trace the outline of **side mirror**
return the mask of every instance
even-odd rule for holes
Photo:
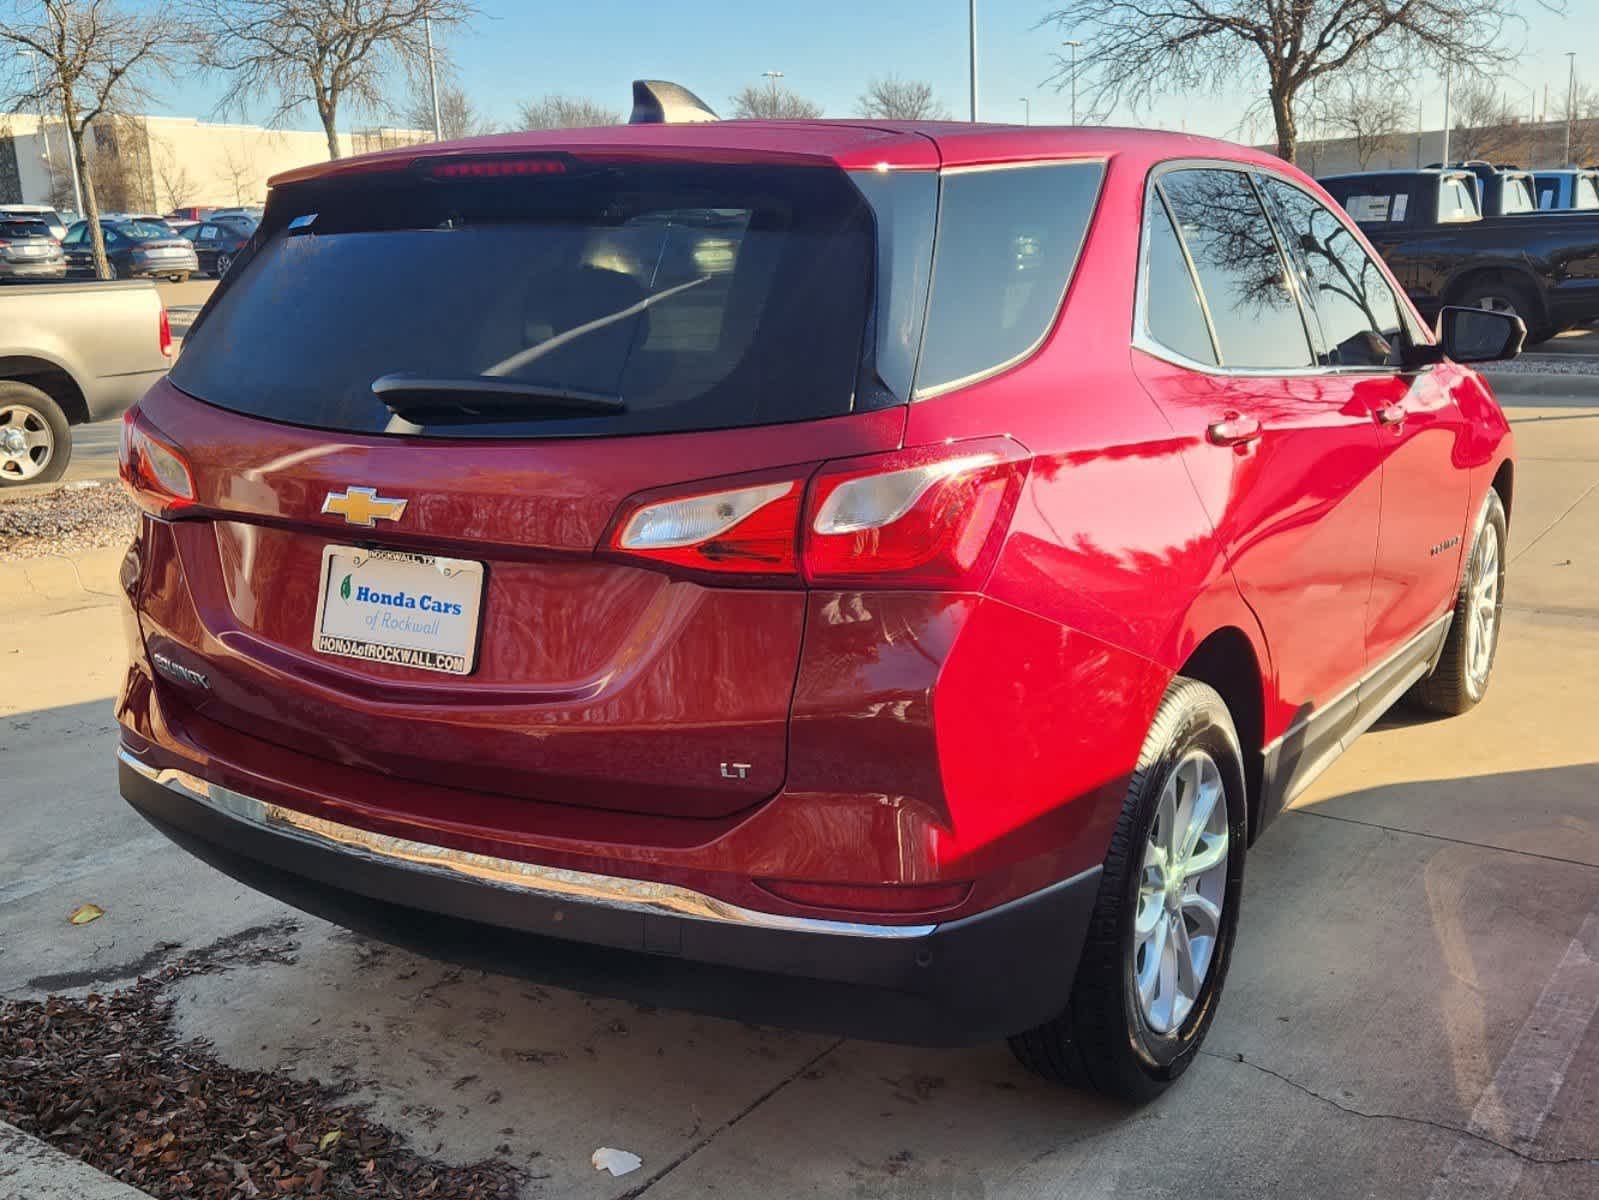
[[[1440,310],[1435,336],[1444,353],[1456,362],[1465,363],[1498,361],[1515,358],[1521,351],[1526,335],[1526,327],[1521,318],[1513,314],[1477,308],[1449,306]]]

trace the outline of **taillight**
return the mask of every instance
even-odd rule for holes
[[[160,351],[163,356],[169,357],[173,356],[173,342],[168,312],[163,305],[160,311],[158,329],[158,342]]]
[[[156,516],[170,516],[196,503],[196,493],[192,474],[186,461],[179,452],[158,438],[139,416],[135,406],[124,414],[119,459],[119,475],[132,498],[140,507]]]
[[[656,499],[652,493],[628,501],[607,542],[608,549],[694,570],[745,575],[794,575],[797,568],[796,537],[804,480],[782,479],[752,483],[748,485]]]
[[[827,463],[812,482],[802,549],[804,576],[813,585],[955,588],[980,584],[993,562],[1028,469],[1028,454],[1007,437],[954,443]]]

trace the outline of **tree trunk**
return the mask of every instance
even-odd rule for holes
[[[1274,85],[1271,89],[1269,98],[1277,136],[1277,155],[1291,164],[1296,161],[1298,134],[1292,107],[1293,93]]]
[[[75,161],[84,210],[81,216],[85,222],[92,254],[95,277],[101,280],[113,278],[106,253],[103,231],[100,224],[98,202],[88,164],[85,141],[89,133],[87,126],[78,127],[75,113],[63,114],[72,138],[71,152]]]
[[[326,136],[330,159],[336,160],[342,157],[336,129],[337,103],[330,99],[318,98],[317,105]]]

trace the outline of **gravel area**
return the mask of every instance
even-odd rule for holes
[[[316,1196],[350,1200],[512,1200],[526,1175],[500,1159],[455,1166],[424,1155],[349,1100],[348,1091],[281,1074],[236,1069],[218,1061],[204,1042],[180,1040],[172,1030],[165,988],[178,977],[262,961],[293,961],[295,924],[281,921],[180,960],[160,972],[115,993],[0,1002],[0,1117],[75,1157],[154,1196],[230,1200],[273,1196]]]
[[[1494,373],[1574,375],[1579,376],[1599,375],[1599,356],[1589,356],[1542,354],[1531,352],[1512,360],[1488,364],[1488,369]]]
[[[46,488],[0,491],[0,562],[51,555],[71,555],[87,550],[127,544],[135,529],[138,511],[117,482],[85,481]]]

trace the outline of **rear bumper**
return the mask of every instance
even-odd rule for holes
[[[756,912],[683,888],[540,866],[408,841],[301,814],[175,771],[152,768],[124,747],[118,754],[123,797],[161,832],[198,857],[248,885],[338,924],[443,958],[557,984],[646,1002],[789,1026],[924,1044],[972,1044],[1023,1031],[1055,1015],[1066,1005],[1099,884],[1099,868],[975,916],[937,925],[864,925]]]
[[[32,261],[0,261],[0,279],[62,279],[66,277],[67,268],[64,260],[49,260]]]

